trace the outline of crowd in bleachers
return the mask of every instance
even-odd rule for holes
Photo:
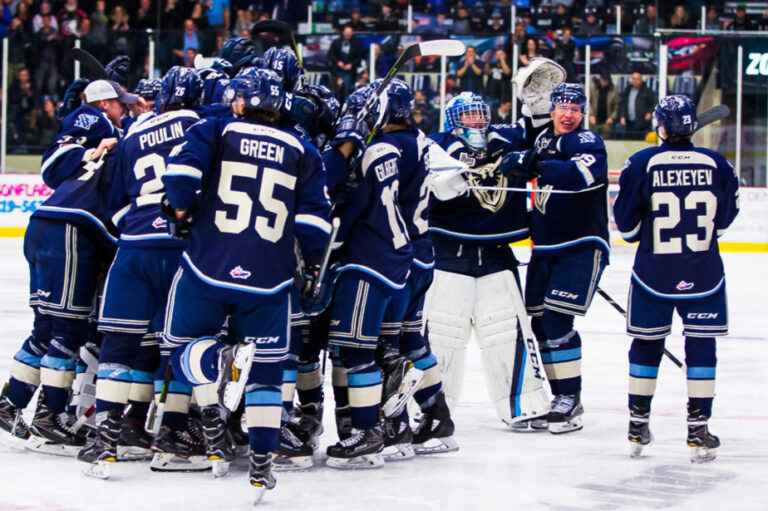
[[[617,33],[615,3],[604,0],[516,0],[517,18],[512,28],[511,11],[513,0],[482,1],[478,0],[259,0],[2,0],[0,35],[9,39],[9,148],[26,152],[27,146],[48,144],[58,128],[54,107],[74,73],[65,52],[79,39],[81,45],[104,63],[117,55],[131,56],[130,84],[148,73],[149,30],[155,31],[157,69],[164,70],[174,64],[191,65],[196,54],[214,54],[228,36],[239,35],[250,36],[250,29],[258,20],[273,18],[286,20],[298,26],[307,20],[310,5],[315,30],[338,30],[339,36],[333,43],[327,57],[331,81],[341,95],[368,79],[364,63],[368,51],[355,39],[358,32],[405,32],[409,27],[407,21],[408,4],[412,6],[411,32],[421,34],[508,34],[512,31],[519,50],[519,65],[525,65],[531,58],[544,54],[565,66],[571,80],[577,79],[575,38]],[[658,27],[684,29],[700,27],[701,5],[708,5],[705,24],[708,30],[762,30],[768,27],[768,3],[751,2],[747,7],[721,1],[655,2],[628,0],[622,2],[621,32],[651,35]],[[451,64],[448,96],[458,87],[482,92],[492,99],[495,119],[507,120],[511,113],[511,48],[499,47],[481,54],[470,52],[462,61]],[[601,98],[596,119],[607,119],[602,126],[629,133],[637,120],[631,108],[622,117],[620,100],[615,113]],[[423,105],[416,114],[427,125],[436,123],[434,98],[435,82],[425,89]],[[628,91],[620,82],[628,77],[610,77],[619,99]],[[598,78],[592,87],[601,88]]]

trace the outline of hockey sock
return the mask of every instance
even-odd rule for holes
[[[341,361],[336,354],[332,354],[331,357],[333,365],[332,374],[332,382],[335,404],[336,409],[349,407],[349,405],[347,369],[343,366]]]
[[[46,354],[41,360],[40,378],[44,394],[44,402],[53,413],[62,413],[66,409],[69,392],[74,378],[77,359],[78,345],[72,339],[61,336],[55,336],[51,341]]]
[[[688,410],[700,410],[699,416],[711,417],[715,386],[716,366],[717,362],[716,355],[716,338],[685,337],[685,344],[688,397]]]
[[[35,391],[40,383],[40,365],[42,357],[46,351],[46,346],[33,336],[29,336],[24,342],[20,350],[15,354],[10,371],[9,388],[8,397],[15,406],[22,409],[26,407],[32,398]]]
[[[436,397],[442,388],[442,380],[436,357],[431,353],[427,347],[406,354],[407,358],[413,361],[415,367],[423,371],[423,376],[417,391],[414,394],[414,398],[422,410],[425,410],[433,405]]]
[[[552,389],[552,393],[556,395],[568,395],[579,394],[581,390],[581,340],[579,334],[573,328],[573,316],[545,309],[541,325],[546,335],[546,341],[540,344],[541,358]]]
[[[285,414],[290,413],[293,408],[293,404],[297,381],[297,367],[298,363],[295,355],[289,353],[288,358],[283,362],[282,383],[281,391],[282,395],[282,403]]]
[[[186,383],[171,378],[167,383],[168,387],[165,402],[165,410],[162,419],[161,425],[169,427],[175,430],[186,430],[188,423],[188,414],[192,391],[192,386]],[[154,398],[156,403],[159,403],[165,384],[165,374],[166,368],[170,362],[169,358],[172,350],[171,346],[163,345],[160,350],[160,362],[154,376]]]
[[[146,417],[149,405],[153,398],[154,386],[154,375],[157,370],[160,359],[159,349],[154,336],[150,335],[146,335],[143,339],[133,362],[131,374],[132,381],[128,397],[130,406],[128,414],[133,418],[142,419]]]
[[[251,368],[245,394],[245,409],[250,448],[252,453],[259,455],[265,455],[277,450],[282,412],[282,396],[281,389],[283,370],[280,363],[255,361]]]
[[[145,389],[145,399],[151,399],[151,389],[152,373],[140,371],[132,371],[132,366],[136,358],[143,335],[139,334],[127,334],[105,333],[99,355],[98,378],[96,385],[96,412],[99,413],[113,410],[122,410],[128,401],[134,377],[148,385]]]
[[[323,391],[322,386],[323,382],[320,363],[316,361],[308,363],[299,363],[296,384],[297,394],[301,405],[314,404],[321,404],[323,401]]]
[[[349,403],[353,427],[360,429],[369,429],[375,426],[378,422],[381,401],[382,387],[382,371],[375,363],[373,359],[375,355],[374,350],[349,348],[343,347],[341,351],[341,358],[347,370],[347,376]]]
[[[630,409],[637,408],[650,411],[652,398],[655,392],[658,372],[664,348],[664,340],[644,340],[635,338],[632,342],[629,354],[629,390],[628,405]]]

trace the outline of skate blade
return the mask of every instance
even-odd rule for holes
[[[199,455],[197,456],[184,457],[171,453],[164,453],[156,452],[150,464],[150,470],[157,472],[202,472],[211,470],[211,465],[206,456]]]
[[[548,428],[549,432],[556,435],[559,434],[563,434],[578,431],[583,429],[582,417],[577,417],[565,422],[548,422]]]
[[[699,464],[703,463],[707,463],[712,461],[716,459],[717,455],[717,449],[708,448],[704,447],[695,446],[691,448],[690,459],[691,463]]]
[[[417,455],[427,455],[443,453],[454,452],[459,450],[459,446],[455,439],[452,437],[437,438],[433,438],[421,444],[414,444],[413,446],[414,450]]]
[[[259,504],[263,498],[265,494],[268,489],[266,485],[256,482],[251,482],[253,489],[253,504],[254,506]]]
[[[102,460],[95,463],[85,463],[86,466],[84,467],[82,472],[85,476],[103,480],[106,480],[110,478],[114,461]]]
[[[225,477],[229,472],[230,462],[225,460],[218,457],[208,457],[211,464],[211,467],[214,478],[218,478]]]
[[[381,453],[374,453],[350,458],[337,458],[329,457],[327,458],[326,465],[332,468],[343,470],[355,470],[374,469],[381,468],[386,463]]]
[[[405,443],[403,444],[398,444],[386,446],[382,452],[385,462],[389,462],[404,461],[413,459],[416,455],[413,445],[409,443]]]
[[[29,439],[24,439],[10,433],[4,430],[0,429],[0,445],[4,446],[11,450],[16,451],[24,451],[26,448],[26,444]]]
[[[548,431],[548,424],[546,419],[538,418],[534,418],[525,420],[505,422],[509,427],[512,432],[519,433],[539,433]]]
[[[411,367],[405,374],[397,392],[389,398],[382,406],[382,411],[385,417],[391,418],[400,414],[410,398],[415,394],[424,375],[423,371],[415,367]]]
[[[301,471],[311,469],[314,465],[314,461],[312,456],[286,456],[277,454],[273,456],[272,463],[272,469],[276,472],[282,472]]]
[[[117,449],[117,457],[119,462],[130,461],[140,461],[151,460],[155,454],[149,449],[136,446],[121,446],[119,445]]]
[[[654,439],[652,433],[648,442],[644,444],[637,441],[629,440],[630,448],[630,453],[629,451],[630,458],[636,459],[642,457],[644,449],[652,443]]]
[[[53,442],[47,439],[33,435],[27,440],[25,445],[26,449],[36,452],[52,455],[68,457],[75,457],[79,451],[84,446],[79,446],[67,445]]]
[[[232,412],[235,412],[239,406],[245,388],[252,363],[255,350],[255,344],[249,343],[238,347],[231,369],[230,379],[226,383],[221,391],[221,397],[220,401],[223,406]]]

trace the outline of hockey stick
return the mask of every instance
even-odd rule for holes
[[[162,419],[165,411],[165,407],[170,384],[171,374],[171,366],[169,361],[165,369],[163,383],[160,395],[157,404],[152,400],[147,416],[145,424],[145,431],[153,435],[157,435],[162,424]]]
[[[601,288],[597,286],[597,293],[602,297],[616,310],[626,318],[627,314],[623,307],[619,304],[606,292]],[[681,361],[675,356],[665,348],[664,353],[676,366],[682,369],[683,365]]]
[[[92,79],[97,80],[101,79],[108,80],[109,77],[107,72],[103,65],[90,53],[88,51],[81,48],[72,48],[69,53],[73,59],[78,61],[82,64],[87,75]]]
[[[482,190],[501,191],[523,192],[530,193],[544,193],[567,194],[576,194],[588,192],[604,187],[604,184],[597,185],[580,190],[563,190],[557,189],[535,188],[500,187],[488,186],[468,186],[468,189]]]
[[[325,278],[334,244],[338,234],[340,225],[340,220],[338,217],[334,217],[332,221],[332,228],[327,246],[324,252],[316,281],[313,284],[311,291],[311,295],[312,299],[317,299],[320,295],[322,291],[323,279]]]
[[[295,38],[291,25],[283,21],[277,20],[264,20],[255,24],[251,30],[251,38],[256,39],[258,33],[271,33],[286,37],[288,40],[292,49],[296,55],[299,68],[304,69],[302,56]]]
[[[412,59],[419,56],[439,56],[452,57],[464,55],[466,47],[463,42],[457,40],[445,39],[441,39],[413,44],[404,49],[404,50],[379,84],[375,91],[368,100],[359,113],[359,118],[363,119],[371,110],[391,81],[400,71],[407,62]],[[367,137],[367,144],[371,141],[380,127],[378,120]]]
[[[730,114],[730,109],[725,105],[718,105],[709,109],[697,116],[698,122],[697,132],[708,125],[718,121],[726,119]]]

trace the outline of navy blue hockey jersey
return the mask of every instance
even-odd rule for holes
[[[176,110],[157,115],[143,115],[133,124],[120,144],[115,158],[110,160],[111,186],[109,197],[110,210],[114,213],[111,220],[120,232],[120,245],[164,246],[183,246],[182,242],[171,237],[168,232],[167,223],[160,206],[163,194],[162,176],[165,171],[172,150],[184,142],[185,131],[199,120],[199,116],[192,110]]]
[[[423,133],[415,129],[394,131],[389,134],[398,144],[402,152],[402,160],[398,166],[400,186],[399,191],[399,198],[400,208],[404,218],[413,249],[413,262],[423,268],[428,269],[434,267],[434,250],[429,233],[430,201],[430,193],[426,180],[428,173],[427,164],[428,140]]]
[[[433,199],[431,204],[429,229],[433,236],[444,237],[469,243],[498,245],[512,242],[527,238],[529,234],[525,194],[503,190],[493,191],[472,189],[468,195],[460,196],[444,202]],[[502,156],[511,151],[525,149],[525,129],[520,125],[509,126],[503,125],[494,125],[489,128],[487,150],[479,155],[470,151],[460,138],[447,131],[428,135],[452,157],[465,163],[472,168],[476,168],[499,161]],[[467,175],[470,186],[486,186],[509,187],[508,180],[495,168],[491,168],[485,173],[472,173]]]
[[[339,271],[359,271],[395,289],[402,289],[405,285],[413,258],[413,252],[408,229],[401,206],[400,197],[401,192],[400,169],[405,162],[403,158],[403,148],[398,139],[386,134],[379,134],[369,145],[362,157],[356,188],[349,193],[346,202],[337,205],[341,221],[339,238],[344,244]]]
[[[115,230],[110,221],[105,201],[109,175],[103,172],[107,165],[98,166],[93,162],[85,164],[83,160],[88,150],[96,148],[104,138],[119,138],[119,133],[103,112],[85,103],[65,118],[56,140],[44,153],[41,168],[42,180],[55,191],[32,216],[36,218],[46,218],[72,222],[97,233],[110,242],[116,242]]]
[[[190,210],[194,219],[188,247],[183,255],[182,264],[204,282],[217,288],[256,295],[274,295],[286,291],[292,283],[296,264],[294,238],[298,240],[303,257],[308,264],[318,264],[330,235],[329,213],[330,205],[325,195],[323,162],[316,149],[288,131],[227,117],[200,120],[187,131],[185,143],[178,154],[173,156],[162,179],[173,208]]]
[[[572,191],[577,193],[549,193],[545,191],[536,193],[531,218],[532,237],[535,251],[557,252],[577,246],[592,246],[603,250],[607,253],[610,249],[607,212],[608,177],[607,172],[607,157],[604,142],[600,136],[591,131],[580,128],[558,137],[549,127],[536,138],[535,147],[540,175],[537,181],[537,188]]]
[[[724,283],[724,270],[718,247],[717,239],[733,221],[738,212],[738,180],[730,163],[717,152],[687,143],[665,144],[640,151],[629,158],[620,176],[620,191],[614,206],[615,221],[624,238],[630,241],[639,241],[633,272],[633,280],[654,295],[665,298],[698,298],[717,292]]]

